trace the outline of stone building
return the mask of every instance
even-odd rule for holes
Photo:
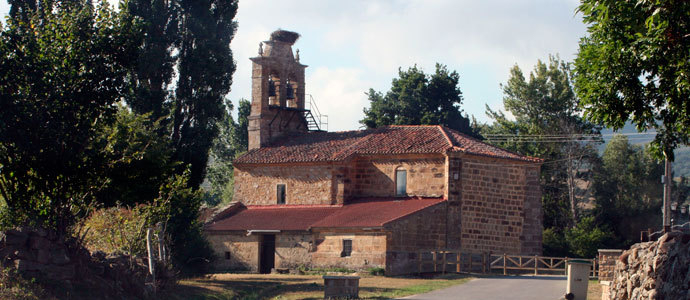
[[[353,269],[381,267],[390,275],[416,271],[417,251],[423,249],[459,249],[470,252],[488,252],[533,255],[541,253],[542,223],[539,177],[541,160],[516,154],[481,142],[456,131],[440,126],[393,126],[356,131],[328,132],[319,129],[305,103],[304,65],[300,64],[291,47],[298,35],[290,32],[277,31],[260,47],[259,56],[252,58],[252,100],[249,121],[249,151],[234,161],[234,205],[218,214],[206,226],[206,233],[220,259],[215,266],[220,270],[247,270],[264,273],[274,268],[321,267],[343,267]]]

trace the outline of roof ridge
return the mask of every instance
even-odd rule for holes
[[[445,126],[440,125],[436,125],[436,127],[440,130],[442,134],[445,138],[446,140],[449,144],[449,149],[451,149],[455,146],[453,143],[445,130]]]
[[[340,151],[335,152],[332,156],[331,154],[331,159],[336,160],[338,156],[347,151],[354,148],[360,144],[365,140],[369,139],[371,135],[369,134],[368,134],[364,136],[357,139],[357,141],[344,148]],[[373,132],[379,131],[379,128],[368,128],[363,130],[359,130],[359,132],[369,131],[369,130]],[[352,152],[350,155],[353,154]]]

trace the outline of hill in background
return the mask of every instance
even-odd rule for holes
[[[603,152],[605,146],[612,138],[616,134],[623,134],[628,136],[628,140],[632,144],[643,146],[651,142],[654,138],[654,132],[639,133],[636,129],[635,126],[628,122],[622,129],[616,131],[606,128],[601,131],[605,143],[600,146],[600,152]],[[673,176],[678,177],[683,176],[690,177],[690,147],[686,146],[682,146],[674,151],[675,156],[675,160],[672,165],[673,169]]]

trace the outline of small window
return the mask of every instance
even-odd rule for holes
[[[352,240],[348,239],[344,239],[343,242],[343,249],[341,253],[341,257],[347,257],[351,256],[352,248]]]
[[[286,185],[284,184],[278,184],[277,187],[277,203],[280,204],[285,204],[286,202],[285,195],[286,197]]]
[[[231,253],[229,252],[225,252],[225,258],[226,260],[230,260],[231,258]]]
[[[407,194],[406,189],[406,170],[396,170],[396,195],[399,196],[404,196]]]

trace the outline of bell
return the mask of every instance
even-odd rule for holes
[[[294,95],[294,93],[292,85],[288,82],[286,89],[287,99],[291,100],[295,98]]]
[[[274,82],[270,77],[268,80],[268,96],[276,96],[276,88]]]

